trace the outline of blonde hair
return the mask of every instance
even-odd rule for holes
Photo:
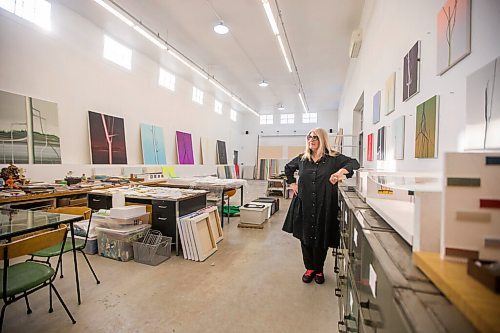
[[[319,142],[318,152],[320,156],[326,155],[337,156],[339,153],[332,148],[331,147],[328,139],[328,135],[325,129],[321,128],[314,128],[308,132],[306,137],[306,141],[304,153],[301,159],[304,160],[306,159],[310,161],[312,160],[312,152],[309,148],[308,143],[307,136],[314,132],[318,136]]]

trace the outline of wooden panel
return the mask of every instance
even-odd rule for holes
[[[445,251],[445,255],[448,256],[466,258],[471,259],[475,259],[479,258],[479,252],[477,251],[470,250],[466,249],[454,248],[446,247]]]
[[[457,211],[456,214],[456,220],[460,221],[479,222],[491,222],[491,214],[487,212],[483,212],[463,211]]]
[[[415,252],[413,258],[415,263],[440,290],[472,323],[480,332],[498,332],[500,325],[500,318],[498,310],[500,307],[500,296],[496,294],[467,274],[467,268],[465,263],[454,262],[440,259],[439,254],[435,253]]]
[[[283,157],[283,146],[259,146],[259,159],[282,159]]]
[[[304,152],[304,146],[288,146],[288,156],[287,156],[289,160],[290,160],[296,157]]]
[[[460,186],[475,187],[479,187],[480,185],[480,178],[458,178],[448,177],[447,180],[447,185],[450,186]]]
[[[500,200],[492,199],[480,199],[480,207],[483,208],[500,208]]]

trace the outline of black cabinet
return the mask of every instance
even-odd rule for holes
[[[101,209],[110,209],[112,206],[112,198],[111,196],[98,194],[89,193],[87,197],[88,203],[88,207],[95,211]]]

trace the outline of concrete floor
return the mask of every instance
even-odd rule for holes
[[[33,313],[27,316],[23,300],[8,307],[3,327],[5,332],[267,332],[337,332],[338,310],[337,300],[334,294],[333,257],[329,254],[325,265],[326,283],[322,285],[302,283],[301,278],[304,271],[299,241],[281,230],[290,201],[280,198],[280,211],[265,224],[264,230],[236,228],[240,218],[231,218],[230,224],[224,225],[224,239],[218,245],[218,251],[204,262],[192,262],[175,256],[156,267],[131,262],[120,262],[94,255],[88,256],[102,283],[97,285],[83,259],[79,256],[82,297],[82,305],[77,304],[71,254],[65,254],[65,278],[56,280],[55,284],[78,323],[72,325],[61,305],[54,298],[54,313],[48,314],[48,288],[30,296],[30,302]],[[250,186],[245,190],[245,202],[265,194],[265,181],[249,181]],[[232,201],[240,200],[238,192]]]

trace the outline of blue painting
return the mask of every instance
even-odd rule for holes
[[[157,126],[146,124],[140,124],[143,156],[144,164],[152,164],[157,165],[166,164],[166,158],[163,128]]]

